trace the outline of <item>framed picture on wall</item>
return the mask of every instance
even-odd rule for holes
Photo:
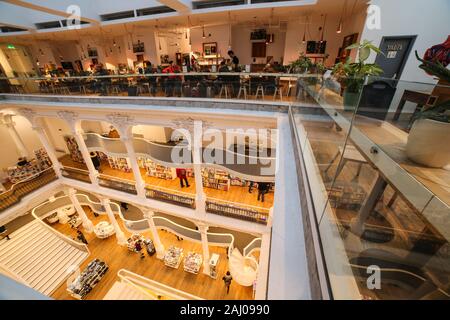
[[[97,57],[98,55],[97,49],[95,48],[88,48],[88,56],[91,57]]]
[[[204,55],[216,55],[217,53],[217,42],[211,42],[209,43],[203,43],[203,51]]]
[[[133,53],[140,53],[145,52],[144,46],[144,42],[142,42],[138,41],[137,43],[133,43]]]

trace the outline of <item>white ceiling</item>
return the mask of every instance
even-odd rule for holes
[[[157,23],[159,30],[192,27],[196,27],[227,23],[254,26],[266,24],[276,25],[281,21],[285,22],[302,20],[307,15],[320,14],[341,15],[345,3],[348,16],[352,10],[356,12],[365,8],[369,0],[318,0],[316,5],[247,9],[198,13],[191,12],[185,13],[172,13],[158,19],[151,19],[151,16],[127,19],[127,24],[120,20],[100,24],[96,26],[88,25],[82,25],[81,30],[38,30],[32,34],[14,35],[14,39],[19,42],[33,40],[77,40],[84,36],[105,36],[109,37],[123,35],[129,32],[138,32],[154,28]],[[47,5],[59,10],[69,3],[76,3],[85,8],[90,8],[95,4],[96,12],[114,12],[142,6],[147,7],[151,5],[162,5],[156,1],[142,0],[124,1],[102,0],[25,0],[29,2],[45,6]],[[37,11],[38,14],[31,9],[15,6],[8,3],[0,2],[0,24],[9,16],[14,16],[18,11],[30,12],[30,16],[25,22],[32,21],[39,14],[44,21],[59,20],[64,18]],[[0,34],[0,42],[3,37],[11,42],[11,36],[4,36]],[[5,12],[3,5],[8,7],[9,13]],[[82,8],[81,16],[87,16]],[[10,6],[15,7],[14,11]],[[92,13],[89,17],[93,17]]]

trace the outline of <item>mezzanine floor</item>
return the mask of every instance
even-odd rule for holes
[[[265,195],[265,201],[263,202],[257,200],[258,191],[254,188],[250,194],[247,187],[231,186],[228,191],[219,190],[210,188],[203,188],[206,196],[222,200],[269,209],[273,206],[274,197],[274,193],[270,192]],[[191,177],[188,178],[190,186],[189,188],[181,188],[178,179],[168,180],[147,176],[145,170],[141,168],[141,175],[147,184],[172,190],[175,192],[183,192],[195,194],[195,179]],[[126,172],[111,168],[107,162],[102,162],[101,166],[101,170],[103,174],[112,176],[123,179],[134,181],[134,177],[132,172]],[[59,159],[62,165],[72,167],[88,170],[87,167],[83,164],[72,160],[68,154]]]
[[[218,268],[218,279],[213,279],[202,273],[203,268],[200,269],[200,273],[196,275],[183,271],[183,262],[177,270],[166,266],[163,261],[156,258],[156,254],[150,257],[145,252],[145,258],[141,260],[139,254],[130,251],[125,247],[119,246],[114,235],[106,239],[96,238],[95,234],[84,233],[87,240],[91,256],[80,265],[82,271],[89,262],[96,258],[104,261],[108,264],[109,269],[105,276],[88,295],[86,299],[95,300],[101,300],[118,279],[117,272],[121,269],[126,269],[145,277],[205,299],[214,300],[228,299],[233,300],[253,299],[253,287],[245,287],[233,282],[230,288],[230,293],[226,294],[224,284],[221,279],[228,269],[228,260],[225,248],[209,246],[210,255],[217,252],[220,256]],[[163,246],[167,248],[172,245],[183,248],[185,254],[190,251],[202,253],[202,244],[186,240],[177,240],[176,236],[166,231],[158,230]],[[56,223],[51,225],[58,231],[73,238],[76,238],[76,231],[67,224]],[[52,294],[52,298],[73,300],[66,290],[66,283],[64,283]],[[106,214],[95,217],[89,207],[83,207],[94,225],[102,221],[108,221]],[[121,219],[116,219],[127,237],[131,235],[123,226]],[[143,232],[142,235],[146,238],[151,238],[150,232]]]

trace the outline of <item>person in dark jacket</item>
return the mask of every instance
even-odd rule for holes
[[[225,286],[227,290],[227,295],[229,292],[230,286],[233,278],[232,277],[229,271],[227,271],[225,276],[221,279],[224,281]]]
[[[180,181],[180,185],[182,189],[184,187],[183,180],[185,183],[187,188],[188,187],[190,186],[187,179],[187,174],[186,169],[182,168],[177,168],[176,170],[176,174]]]
[[[93,164],[96,170],[100,172],[100,159],[97,153],[95,152],[90,152],[90,156]]]
[[[269,183],[259,182],[258,185],[258,197],[257,199],[258,201],[261,200],[261,202],[264,202],[264,195],[269,191],[270,185]]]

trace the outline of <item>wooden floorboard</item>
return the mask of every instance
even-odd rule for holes
[[[147,254],[142,261],[137,253],[130,252],[127,248],[118,245],[115,236],[104,239],[97,239],[94,233],[90,234],[85,233],[91,253],[90,257],[80,266],[82,271],[90,261],[96,258],[104,261],[109,265],[109,269],[105,276],[92,291],[88,294],[87,299],[94,300],[101,300],[118,279],[117,272],[123,268],[145,277],[205,299],[213,300],[228,299],[233,300],[252,299],[253,291],[252,287],[243,287],[233,281],[230,289],[230,293],[226,294],[224,284],[221,279],[228,267],[228,261],[225,248],[210,246],[210,254],[215,253],[221,254],[218,269],[218,279],[213,279],[203,274],[201,269],[199,274],[195,275],[184,271],[182,262],[178,270],[165,266],[163,261],[156,258],[156,254],[150,258]],[[172,245],[183,248],[185,253],[191,251],[202,253],[201,244],[186,240],[177,240],[176,236],[168,232],[159,230],[159,234],[165,249]],[[76,232],[68,224],[64,225],[57,223],[50,225],[57,230],[71,237],[76,237]],[[51,296],[56,299],[74,299],[66,292],[66,283],[63,283]],[[95,217],[89,208],[85,207],[88,216],[94,224],[108,219],[106,215]],[[119,224],[126,235],[131,235],[124,228],[121,220],[117,217]],[[152,238],[150,232],[143,232],[143,237]]]

